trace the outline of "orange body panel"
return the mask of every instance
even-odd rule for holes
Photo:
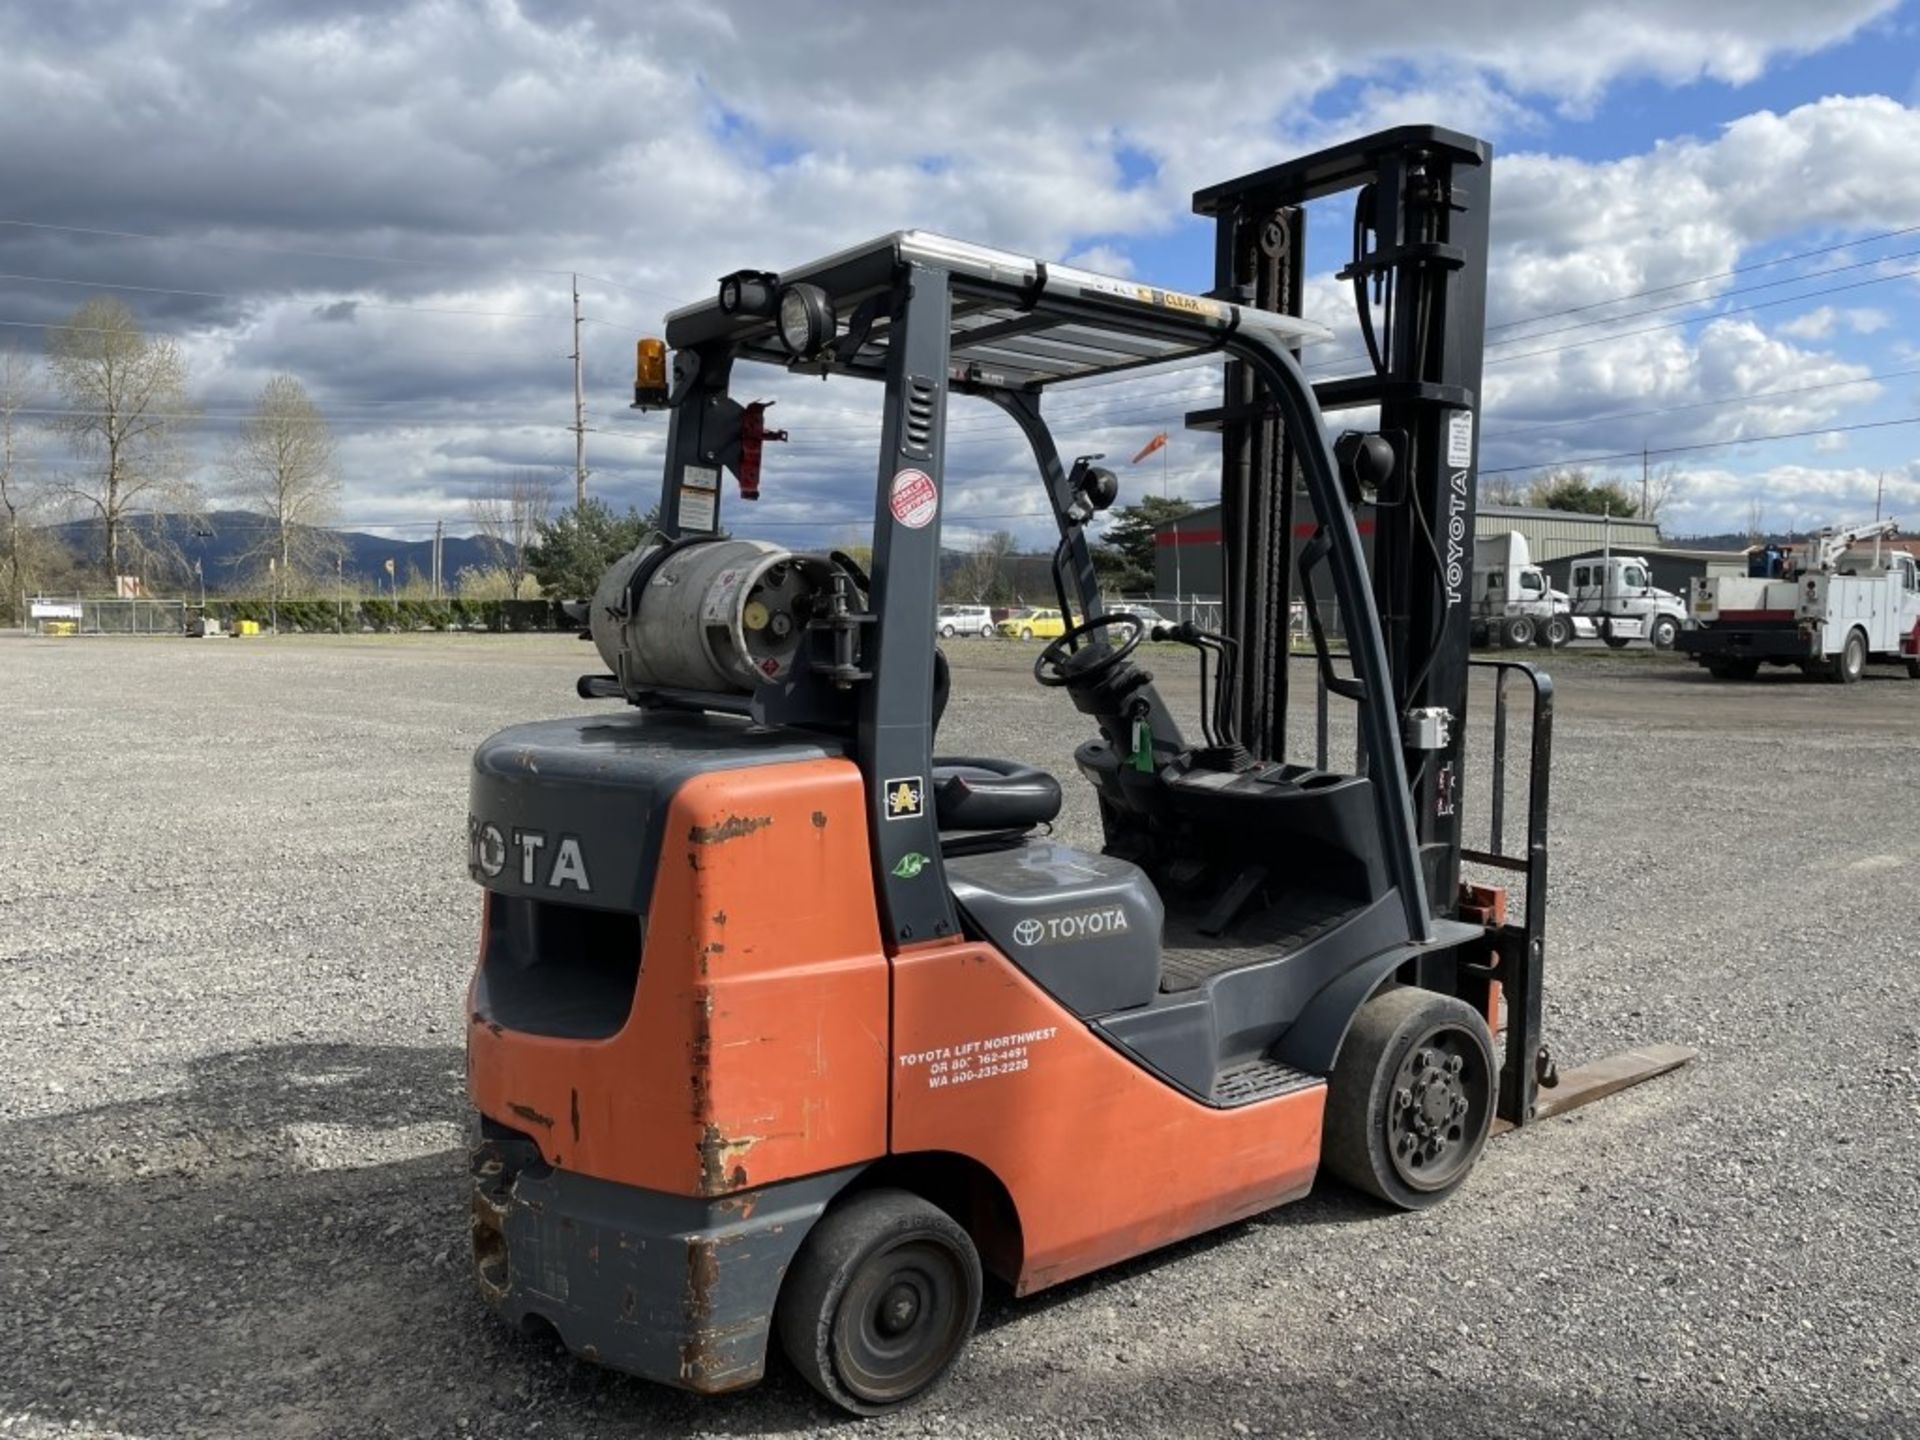
[[[616,1182],[679,1194],[712,1196],[878,1158],[886,1151],[889,973],[878,931],[861,776],[852,762],[834,759],[749,767],[697,776],[681,787],[668,808],[633,1009],[623,1030],[601,1042],[503,1031],[470,1008],[468,1094],[481,1113],[532,1136],[549,1164]]]
[[[962,944],[905,951],[894,960],[893,1150],[952,1152],[981,1161],[1004,1183],[1018,1213],[1021,1254],[1014,1286],[1021,1295],[1275,1206],[1309,1190],[1319,1162],[1324,1085],[1232,1109],[1215,1109],[1185,1096],[1101,1039],[988,945]]]

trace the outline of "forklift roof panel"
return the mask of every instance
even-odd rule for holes
[[[901,231],[780,273],[779,285],[803,282],[819,286],[833,298],[843,332],[833,363],[804,362],[794,366],[810,373],[824,369],[875,376],[883,374],[889,324],[884,317],[871,319],[857,348],[851,337],[861,329],[860,305],[890,288],[901,264],[943,268],[953,276],[954,294],[950,362],[957,377],[985,385],[1025,388],[1209,356],[1235,331],[1265,333],[1290,349],[1331,338],[1330,330],[1309,321],[1036,259],[923,231]],[[676,348],[726,341],[744,358],[784,365],[792,363],[770,319],[724,314],[716,297],[672,311],[667,320],[667,340]]]

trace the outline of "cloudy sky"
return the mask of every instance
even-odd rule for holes
[[[344,523],[415,536],[441,516],[463,529],[467,497],[503,473],[537,466],[571,486],[570,272],[583,288],[592,490],[619,504],[652,501],[665,421],[626,410],[632,339],[738,266],[777,269],[897,227],[918,226],[1199,290],[1210,284],[1210,232],[1188,206],[1194,188],[1387,124],[1426,120],[1483,135],[1496,145],[1490,339],[1481,458],[1487,472],[1649,449],[1683,477],[1666,529],[1676,535],[1742,527],[1754,501],[1774,528],[1869,516],[1883,475],[1890,514],[1920,514],[1920,192],[1920,0],[1615,0],[1612,4],[1158,3],[787,6],[731,0],[627,4],[78,0],[0,9],[0,120],[9,139],[0,200],[0,341],[30,350],[87,295],[109,289],[187,351],[199,408],[191,442],[216,500],[221,443],[271,374],[304,380],[337,428]],[[792,443],[769,448],[763,500],[741,531],[811,544],[853,537],[871,506],[875,443],[870,387],[795,381],[772,371],[737,378],[736,395],[776,397]],[[1205,437],[1179,434],[1179,416],[1214,390],[1213,372],[1061,394],[1050,405],[1065,450],[1127,453],[1171,425],[1168,460],[1125,472],[1125,484],[1210,499],[1218,487]],[[952,413],[948,536],[1040,531],[1017,437],[976,401]],[[1344,259],[1346,213],[1314,214],[1310,266],[1327,275]],[[1319,284],[1317,318],[1352,334],[1334,287]],[[46,441],[43,465],[71,463]]]

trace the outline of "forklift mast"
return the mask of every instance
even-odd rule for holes
[[[1216,218],[1216,297],[1296,316],[1302,314],[1307,202],[1355,191],[1352,258],[1337,277],[1351,285],[1369,370],[1313,386],[1324,413],[1378,408],[1376,430],[1392,447],[1392,470],[1380,479],[1371,517],[1371,577],[1403,740],[1427,903],[1436,919],[1457,914],[1462,846],[1460,791],[1469,669],[1469,613],[1478,411],[1484,341],[1490,146],[1472,137],[1431,126],[1407,125],[1197,191],[1194,211]],[[1297,466],[1271,400],[1256,399],[1257,383],[1245,362],[1227,365],[1223,408],[1189,415],[1189,426],[1222,429],[1223,590],[1228,632],[1242,638],[1233,705],[1243,743],[1260,760],[1285,756],[1290,608],[1296,598],[1314,606],[1312,564],[1295,565],[1296,536],[1311,535],[1324,518],[1299,516]]]

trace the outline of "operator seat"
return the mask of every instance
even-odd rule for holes
[[[1058,814],[1064,797],[1057,778],[1039,768],[1018,762],[981,757],[935,757],[930,787],[939,831],[1024,831],[1052,821]],[[951,691],[950,667],[944,652],[935,647],[931,717],[935,738]]]

